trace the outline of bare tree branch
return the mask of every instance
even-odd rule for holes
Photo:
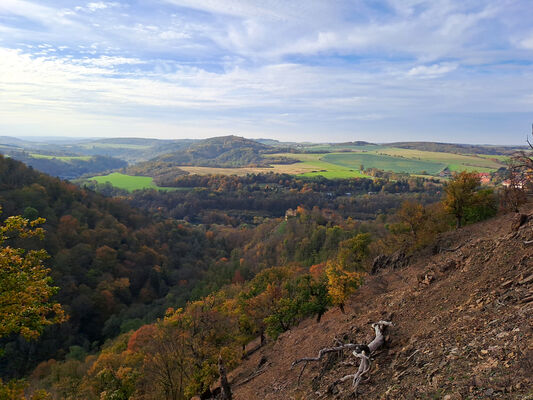
[[[341,378],[334,383],[342,383],[349,380],[352,380],[352,390],[356,393],[363,376],[369,372],[371,368],[371,361],[370,356],[373,353],[383,345],[385,341],[384,331],[390,326],[392,326],[392,322],[386,321],[380,321],[371,325],[375,332],[375,337],[368,345],[362,344],[354,344],[350,343],[328,348],[324,348],[319,351],[317,357],[307,357],[296,360],[293,362],[291,368],[301,363],[304,363],[298,377],[298,385],[299,385],[301,377],[306,367],[309,362],[318,362],[322,360],[326,354],[337,352],[341,352],[348,349],[355,349],[352,353],[359,361],[359,366],[356,373],[347,375]]]

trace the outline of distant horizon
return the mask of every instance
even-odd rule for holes
[[[256,141],[261,140],[273,140],[282,143],[301,143],[324,144],[339,144],[360,141],[380,145],[395,143],[435,143],[461,145],[487,146],[510,147],[527,147],[527,142],[520,144],[505,144],[483,143],[459,142],[434,141],[426,140],[397,140],[389,142],[382,142],[357,139],[346,141],[304,141],[282,140],[274,138],[260,137],[256,138],[233,134],[213,136],[202,138],[184,137],[186,138],[166,138],[156,137],[134,136],[100,136],[85,137],[63,136],[48,136],[20,135],[16,136],[12,135],[4,135],[0,134],[0,137],[9,137],[34,142],[45,141],[91,140],[114,139],[139,139],[162,140],[202,140],[220,137],[234,136]]]
[[[289,141],[338,142],[361,140],[376,142],[421,141],[507,145],[523,144],[533,121],[533,29],[530,22],[533,6],[530,0],[506,2],[431,0],[341,0],[333,2],[314,0],[281,1],[275,0],[162,0],[131,2],[126,0],[88,0],[76,3],[66,0],[1,0],[0,5],[0,135],[94,137],[155,137],[164,139],[207,138],[238,131],[251,138],[263,137]]]

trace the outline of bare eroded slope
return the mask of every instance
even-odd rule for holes
[[[345,364],[352,359],[347,353],[343,359],[333,356],[328,360],[308,366],[297,386],[300,367],[290,368],[296,358],[315,356],[320,348],[333,346],[335,338],[354,343],[367,343],[374,337],[370,323],[387,318],[394,322],[387,347],[375,355],[370,379],[359,386],[360,399],[533,399],[533,206],[529,205],[522,210],[528,219],[518,229],[515,214],[506,215],[447,234],[439,240],[440,253],[425,257],[421,256],[404,269],[383,271],[378,275],[368,277],[343,314],[338,310],[329,311],[319,324],[310,319],[280,336],[278,340],[255,353],[230,375],[235,399],[339,399],[354,398],[349,383],[331,385],[339,378],[354,371],[356,367]]]

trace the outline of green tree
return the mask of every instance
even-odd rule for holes
[[[20,334],[27,339],[32,339],[38,337],[45,326],[66,320],[64,311],[59,304],[49,300],[59,289],[51,285],[51,279],[49,275],[49,269],[44,266],[43,262],[47,257],[46,250],[28,250],[21,248],[16,248],[9,245],[18,240],[32,238],[43,239],[45,230],[38,226],[44,223],[44,219],[40,218],[30,221],[20,216],[13,216],[6,219],[4,223],[0,225],[0,338],[13,334]]]

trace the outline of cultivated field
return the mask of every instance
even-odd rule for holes
[[[329,163],[321,160],[322,154],[303,154],[281,153],[271,156],[283,156],[300,160],[300,162],[292,164],[276,164],[269,168],[254,168],[250,167],[238,168],[222,168],[208,167],[180,166],[179,168],[192,174],[206,175],[211,174],[236,175],[241,176],[253,173],[283,173],[292,175],[309,176],[316,176],[320,175],[331,179],[338,178],[343,178],[360,177],[364,176],[357,170]]]
[[[118,188],[127,190],[129,191],[145,189],[171,190],[175,190],[175,188],[160,187],[156,185],[151,177],[125,175],[125,174],[115,172],[107,175],[99,176],[94,176],[88,180],[94,180],[100,183],[104,183],[108,182],[112,185]]]
[[[475,170],[479,172],[490,172],[505,166],[505,161],[510,157],[495,155],[468,155],[448,153],[423,151],[417,150],[398,148],[383,148],[377,151],[372,151],[372,153],[381,154],[413,160],[417,160],[430,162],[444,164],[452,171],[462,171],[464,170],[471,171]]]
[[[398,173],[404,173],[428,175],[436,175],[446,167],[446,164],[397,157],[381,154],[357,153],[331,153],[322,157],[323,160],[333,164],[355,169],[366,168],[376,168],[386,171],[390,171]]]

